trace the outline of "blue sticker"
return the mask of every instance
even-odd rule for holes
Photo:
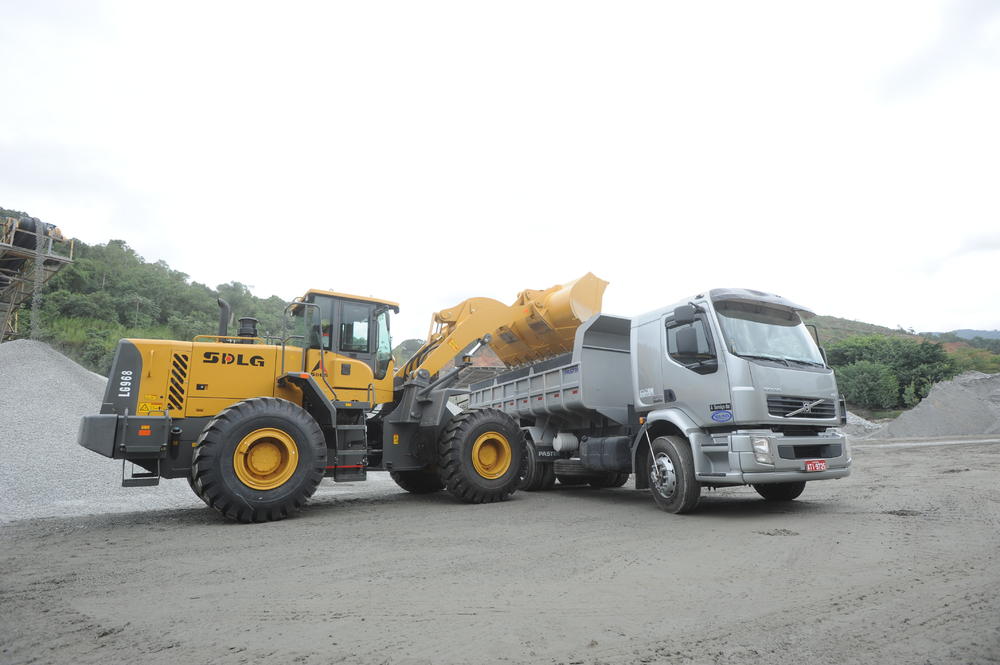
[[[711,417],[713,421],[721,423],[727,422],[733,419],[733,415],[731,411],[726,410],[722,411],[717,411],[712,413]]]

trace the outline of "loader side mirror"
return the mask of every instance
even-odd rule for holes
[[[675,308],[673,314],[674,324],[681,325],[692,323],[695,319],[696,310],[693,305],[684,305]]]

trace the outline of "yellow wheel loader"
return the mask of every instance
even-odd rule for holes
[[[488,298],[472,298],[434,315],[427,341],[403,367],[394,367],[389,318],[400,310],[395,302],[312,289],[285,309],[293,331],[279,338],[260,338],[255,318],[242,318],[236,335],[229,335],[230,308],[221,300],[219,334],[198,336],[192,341],[123,339],[118,344],[100,414],[83,417],[78,443],[109,458],[123,460],[123,486],[156,485],[161,478],[186,478],[199,498],[228,518],[242,522],[278,520],[300,510],[325,476],[338,482],[363,481],[370,470],[388,471],[400,487],[415,494],[446,490],[462,502],[481,503],[504,500],[515,491],[525,470],[525,445],[518,422],[499,409],[460,410],[450,398],[468,392],[452,387],[473,354],[485,343],[508,365],[520,365],[571,351],[577,327],[599,310],[606,283],[589,273],[577,280],[541,291],[523,290],[511,306]]]

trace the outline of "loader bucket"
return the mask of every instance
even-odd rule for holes
[[[541,291],[531,290],[522,291],[510,308],[510,320],[493,330],[491,348],[507,366],[519,365],[572,351],[575,332],[581,323],[600,312],[604,290],[609,283],[588,272],[579,279]]]
[[[435,375],[459,353],[487,334],[492,338],[488,345],[507,366],[521,365],[572,351],[575,333],[580,324],[600,312],[603,293],[608,283],[589,273],[579,279],[544,290],[526,290],[519,293],[516,301],[509,306],[490,298],[470,298],[452,307],[434,314],[426,343],[395,373],[404,378],[420,368]]]

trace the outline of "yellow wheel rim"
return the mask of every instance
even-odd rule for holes
[[[296,443],[286,432],[273,428],[262,428],[247,434],[236,447],[233,458],[233,464],[236,475],[243,484],[255,490],[270,490],[281,486],[294,474],[298,463],[298,452]]]
[[[472,450],[472,463],[477,473],[483,478],[494,479],[501,477],[508,471],[512,460],[512,451],[509,441],[500,433],[491,431],[483,434],[475,441]]]

